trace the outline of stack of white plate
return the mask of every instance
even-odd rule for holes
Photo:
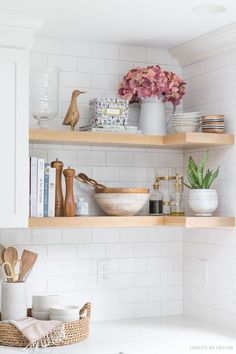
[[[32,297],[32,317],[41,320],[49,320],[50,318],[50,312],[49,314],[50,307],[60,305],[61,301],[61,296],[59,295],[36,295]]]
[[[201,112],[190,112],[186,113],[181,113],[173,114],[171,120],[170,124],[173,129],[176,133],[189,132],[194,132],[198,131],[201,123]]]

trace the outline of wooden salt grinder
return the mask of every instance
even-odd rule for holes
[[[64,216],[69,217],[74,217],[75,215],[75,204],[73,190],[73,182],[75,174],[75,170],[68,167],[68,169],[66,169],[63,171],[64,177],[65,175],[66,191],[65,201],[64,210]]]
[[[62,191],[62,178],[63,162],[60,161],[59,162],[57,158],[56,161],[52,161],[51,166],[52,168],[56,168],[56,182],[55,201],[55,216],[58,217],[64,216],[63,194]]]

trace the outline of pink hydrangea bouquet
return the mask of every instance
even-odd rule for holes
[[[163,102],[172,102],[174,106],[178,105],[181,99],[185,93],[185,82],[176,73],[161,70],[160,66],[156,65],[157,66],[150,66],[142,68],[138,67],[130,70],[124,77],[120,83],[118,93],[122,98],[127,99],[131,103],[135,102],[139,102],[141,98],[144,98],[154,96],[158,97],[159,99],[162,98]]]

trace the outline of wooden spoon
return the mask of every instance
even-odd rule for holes
[[[21,257],[21,262],[19,276],[18,281],[21,282],[26,281],[37,259],[38,255],[39,254],[26,250],[24,250]]]
[[[18,258],[18,253],[15,247],[9,247],[5,249],[4,254],[4,262],[9,262],[11,265],[13,270],[15,270],[15,265]],[[6,269],[6,273],[9,277],[11,274],[11,273],[9,269]],[[14,281],[18,279],[13,279],[9,281]]]
[[[4,262],[4,253],[6,249],[3,245],[0,244],[0,264],[1,266]]]

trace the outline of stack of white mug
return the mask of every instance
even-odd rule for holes
[[[32,317],[33,317],[40,320],[49,320],[50,318],[50,307],[57,306],[61,304],[61,296],[59,295],[34,295],[32,298]]]

